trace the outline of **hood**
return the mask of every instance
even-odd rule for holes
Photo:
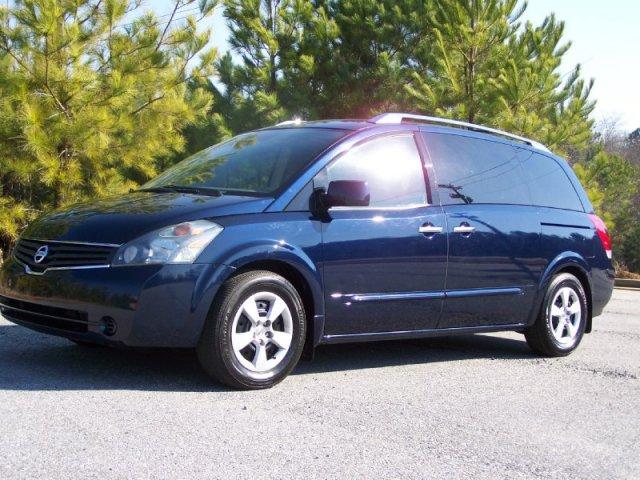
[[[70,241],[96,243],[123,244],[149,232],[171,225],[187,221],[232,215],[258,213],[263,212],[274,199],[227,195],[219,197],[212,197],[181,193],[167,193],[136,192],[125,195],[98,200],[77,205],[56,211],[42,217],[30,224],[23,234],[24,238],[59,241]]]

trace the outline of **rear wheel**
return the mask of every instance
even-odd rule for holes
[[[255,271],[238,275],[224,284],[211,310],[197,349],[199,359],[204,369],[221,382],[235,388],[246,389],[269,388],[284,379],[293,369],[299,360],[304,345],[306,322],[303,304],[297,291],[284,277],[268,271]]]
[[[529,346],[536,352],[546,356],[554,357],[567,355],[577,348],[582,339],[586,327],[588,311],[587,299],[581,283],[576,277],[568,273],[563,273],[554,277],[548,288],[541,311],[534,325],[525,330],[525,337]]]

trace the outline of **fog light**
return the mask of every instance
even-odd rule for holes
[[[117,331],[117,324],[115,320],[113,318],[109,317],[103,317],[101,321],[102,321],[102,325],[103,333],[107,336],[114,336]]]

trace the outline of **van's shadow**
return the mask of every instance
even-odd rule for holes
[[[77,346],[66,340],[41,334],[13,325],[0,325],[0,390],[35,390],[42,391],[71,390],[120,390],[205,392],[210,391],[224,392],[230,390],[212,381],[202,371],[193,350],[151,349],[145,351]],[[479,358],[515,359],[532,358],[532,353],[523,341],[493,336],[475,335],[432,339],[325,346],[318,348],[313,362],[302,361],[293,375],[304,375],[335,371],[360,370],[366,375],[366,369],[394,366]]]

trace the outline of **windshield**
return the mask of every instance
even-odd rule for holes
[[[313,160],[323,151],[349,132],[345,130],[320,128],[295,128],[285,129],[263,130],[240,135],[229,140],[201,151],[180,162],[143,186],[142,190],[162,189],[185,190],[190,189],[197,192],[216,191],[223,193],[236,193],[261,196],[270,196],[285,187]]]

